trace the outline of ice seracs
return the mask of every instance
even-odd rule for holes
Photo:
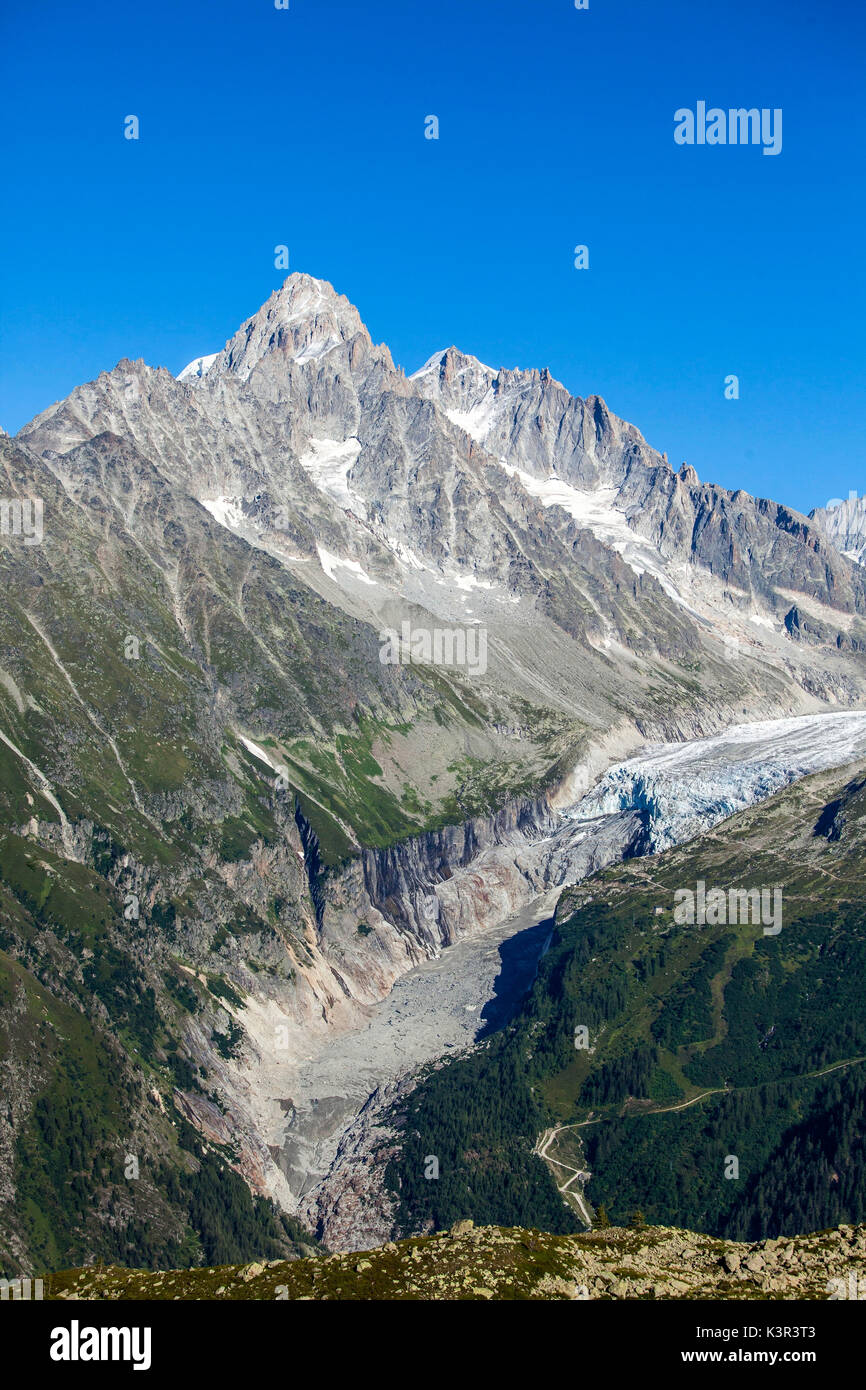
[[[711,828],[722,819],[768,797],[791,782],[809,774],[850,762],[866,755],[866,710],[805,716],[735,725],[722,734],[694,741],[652,746],[637,756],[610,769],[581,801],[563,814],[579,821],[630,810],[644,811],[648,818],[648,835],[653,853],[660,851]]]

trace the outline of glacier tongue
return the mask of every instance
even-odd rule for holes
[[[608,770],[588,795],[562,813],[569,820],[582,821],[627,811],[641,811],[646,817],[650,852],[657,852],[700,834],[721,820],[761,800],[803,776],[846,763],[866,754],[866,711],[807,716],[733,726],[722,734],[694,741],[650,746],[637,756]]]

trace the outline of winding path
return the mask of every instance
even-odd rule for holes
[[[740,1087],[725,1086],[706,1090],[686,1101],[664,1107],[655,1107],[628,1112],[624,1111],[615,1116],[605,1115],[574,1123],[557,1125],[543,1131],[532,1151],[546,1163],[563,1169],[573,1175],[560,1186],[557,1174],[552,1174],[559,1192],[574,1199],[582,1220],[591,1229],[592,1221],[582,1191],[573,1190],[572,1184],[579,1181],[587,1182],[592,1176],[590,1171],[577,1168],[549,1155],[550,1146],[560,1133],[602,1123],[615,1118],[633,1118],[670,1113],[687,1109],[711,1095],[745,1093],[771,1083],[763,1082],[755,1085]],[[797,1077],[779,1078],[784,1081],[804,1081],[821,1077],[843,1068],[866,1062],[866,1055],[850,1059],[846,1059]]]

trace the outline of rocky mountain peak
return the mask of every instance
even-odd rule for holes
[[[421,368],[409,378],[424,397],[435,400],[445,411],[465,415],[476,409],[489,393],[501,374],[478,359],[452,346],[443,351],[433,354]]]
[[[350,332],[365,331],[359,312],[346,296],[339,294],[331,283],[304,273],[297,272],[289,275],[281,287],[272,294],[251,321],[263,319],[288,323],[313,320],[322,313],[326,313]]]
[[[245,382],[264,358],[278,353],[289,363],[300,365],[325,357],[334,348],[359,341],[364,348],[371,345],[370,336],[357,309],[328,282],[303,273],[292,273],[252,317],[242,324],[220,352],[196,358],[179,375],[179,379],[192,381],[231,374]]]

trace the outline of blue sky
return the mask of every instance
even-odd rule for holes
[[[677,465],[685,458],[703,478],[807,508],[866,486],[866,334],[864,330],[864,192],[866,21],[861,0],[672,0],[592,0],[585,12],[566,0],[292,0],[286,12],[266,0],[151,0],[145,5],[6,2],[0,37],[5,214],[0,225],[0,421],[11,433],[48,404],[128,355],[177,371],[197,354],[215,351],[285,277],[274,265],[274,246],[288,244],[291,268],[327,278],[357,304],[372,333],[408,372],[451,342],[494,366],[547,366],[573,393],[601,395]],[[679,147],[673,142],[674,111],[702,100],[710,106],[783,108],[783,149],[775,158],[754,147]],[[139,141],[122,138],[127,114],[140,118]],[[574,270],[576,244],[589,246],[590,269]],[[740,400],[725,400],[724,380],[739,376]],[[440,140],[424,139],[424,118],[440,120]]]

